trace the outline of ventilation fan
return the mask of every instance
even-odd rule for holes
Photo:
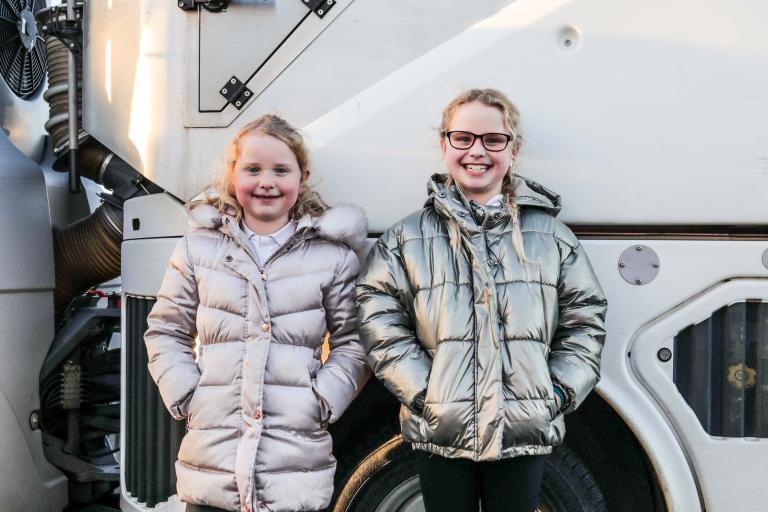
[[[39,35],[34,13],[46,7],[45,0],[0,0],[0,72],[10,89],[20,98],[26,99],[32,96],[38,89],[45,78],[46,68],[46,60],[44,39]]]

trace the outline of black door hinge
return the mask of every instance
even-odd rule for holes
[[[177,4],[182,10],[189,11],[197,10],[197,5],[202,5],[202,7],[211,12],[222,12],[226,10],[231,0],[178,0]]]
[[[304,4],[320,18],[323,18],[333,7],[337,3],[336,0],[302,0]]]
[[[245,84],[233,75],[220,89],[220,93],[227,99],[228,103],[232,104],[239,110],[250,100],[253,95],[253,92],[247,88]]]

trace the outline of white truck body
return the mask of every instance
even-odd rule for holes
[[[184,232],[184,203],[202,190],[221,161],[226,144],[240,127],[262,113],[278,112],[303,129],[311,149],[313,179],[329,204],[354,203],[366,208],[372,237],[424,203],[427,177],[442,168],[436,129],[443,105],[467,87],[495,87],[508,93],[522,111],[523,147],[517,171],[564,195],[563,220],[587,234],[581,238],[610,302],[599,393],[635,437],[651,465],[667,511],[767,511],[763,482],[768,458],[768,434],[736,437],[709,434],[675,381],[677,335],[734,303],[768,303],[768,236],[763,228],[768,218],[768,37],[768,4],[758,2],[582,0],[487,0],[476,2],[338,0],[323,18],[308,10],[300,0],[234,0],[225,12],[183,11],[173,2],[84,0],[83,128],[167,193],[126,201],[122,261],[123,297],[155,297],[173,244]],[[657,275],[638,283],[624,277],[625,252],[637,246],[657,257]],[[756,422],[768,422],[768,337],[756,341],[763,366],[755,368]],[[24,478],[27,494],[61,496],[66,482],[56,470],[38,459],[38,478]],[[238,109],[221,94],[233,76],[251,90]],[[35,404],[0,404],[1,422],[24,421]],[[148,509],[127,491],[124,473],[121,482],[121,508],[139,512]],[[40,457],[34,434],[25,433],[30,455],[13,455],[16,468]],[[29,156],[36,152],[35,139],[17,134],[13,141]],[[7,493],[15,472],[0,462],[0,491]],[[0,325],[12,326],[23,314],[4,307]],[[153,509],[180,512],[184,506],[174,496]],[[49,293],[53,277],[42,273],[43,284],[25,286]],[[52,337],[52,325],[26,318],[46,331],[36,339]],[[26,355],[14,360],[35,372],[37,363]],[[57,510],[48,497],[35,510]],[[745,387],[745,379],[722,384]],[[4,395],[14,385],[0,381]],[[6,294],[25,287],[8,284]]]

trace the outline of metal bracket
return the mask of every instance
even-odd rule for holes
[[[239,110],[250,100],[253,95],[253,92],[245,86],[245,84],[233,75],[220,89],[220,94],[224,96],[230,104],[234,105]]]
[[[192,11],[197,10],[197,6],[200,5],[210,12],[225,12],[231,0],[178,0],[177,5],[179,8],[185,11]]]
[[[40,26],[40,30],[44,35],[57,37],[74,54],[82,54],[82,41],[83,37],[81,12],[82,6],[77,4],[76,9],[78,9],[76,20],[68,20],[63,18],[66,14],[66,8],[63,6],[53,6],[37,14]]]
[[[302,0],[305,5],[321,19],[337,4],[336,0]]]

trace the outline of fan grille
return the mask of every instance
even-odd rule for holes
[[[34,95],[41,85],[45,78],[46,68],[46,60],[44,40],[38,33],[34,13],[45,8],[45,0],[0,0],[0,72],[8,86],[19,98],[26,99]]]

